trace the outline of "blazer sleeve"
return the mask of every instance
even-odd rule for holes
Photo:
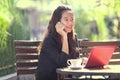
[[[41,52],[42,53],[47,56],[48,59],[55,65],[57,65],[57,67],[63,67],[67,66],[68,55],[64,52],[62,52],[61,47],[53,37],[50,36],[48,37],[44,40],[42,47]]]

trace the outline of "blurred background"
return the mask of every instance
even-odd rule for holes
[[[88,39],[91,41],[102,41],[115,40],[119,40],[120,38],[120,0],[0,0],[0,76],[1,76],[16,72],[15,71],[15,58],[14,54],[13,41],[16,40],[41,40],[43,36],[43,33],[46,29],[51,16],[53,11],[58,5],[65,4],[69,5],[72,7],[75,14],[75,31],[79,39]]]

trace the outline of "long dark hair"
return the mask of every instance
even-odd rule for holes
[[[56,38],[60,45],[62,42],[61,41],[61,37],[57,32],[55,26],[57,22],[59,22],[61,18],[64,11],[68,10],[72,11],[73,10],[69,7],[64,5],[60,6],[58,6],[53,13],[48,25],[47,32],[48,35],[49,33],[58,37]],[[75,53],[75,48],[76,44],[75,46],[76,41],[75,43],[74,29],[69,33],[68,34],[68,39],[69,49],[69,53],[71,57],[71,58],[75,55],[72,53]]]
[[[63,12],[67,10],[71,10],[72,9],[67,6],[58,6],[53,13],[50,21],[49,22],[48,29],[49,33],[52,33],[57,34],[55,27],[56,23],[59,22],[62,16]]]

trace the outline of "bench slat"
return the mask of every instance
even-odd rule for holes
[[[16,55],[16,59],[19,60],[31,60],[38,59],[38,55]]]
[[[38,62],[18,62],[17,61],[16,66],[20,68],[23,67],[24,64],[24,67],[34,67],[38,65]]]
[[[85,47],[87,48],[82,48],[81,51],[81,53],[90,53],[91,49],[92,48],[89,48]],[[114,52],[120,52],[120,48],[116,48]]]
[[[120,46],[120,41],[111,41],[99,42],[95,42],[83,41],[79,41],[79,46],[110,46],[111,45]],[[101,45],[101,43],[102,43],[102,44]]]
[[[113,53],[112,58],[113,59],[119,59],[120,57],[120,53],[116,54]]]
[[[17,70],[19,76],[20,73],[21,74],[35,74],[35,70],[37,69],[26,69],[22,70]]]
[[[23,40],[15,40],[14,43],[15,46],[37,46],[42,42],[40,41],[33,41],[25,40],[27,41]]]
[[[16,54],[27,53],[37,54],[38,53],[37,48],[15,48],[15,50]]]
[[[119,65],[120,63],[120,61],[110,61],[109,64],[114,65]]]

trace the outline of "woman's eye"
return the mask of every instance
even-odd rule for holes
[[[65,21],[68,21],[68,19],[65,19]]]
[[[63,19],[66,21],[73,21],[73,19]]]

